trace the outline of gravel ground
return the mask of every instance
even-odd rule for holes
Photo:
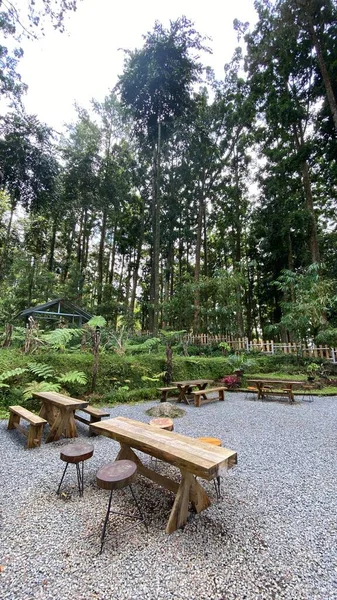
[[[85,463],[85,497],[79,498],[75,483],[75,469],[68,470],[62,496],[55,494],[64,464],[59,460],[60,448],[69,442],[65,439],[28,451],[24,451],[24,438],[18,431],[6,431],[7,422],[0,420],[1,526],[0,553],[0,600],[127,600],[241,600],[245,599],[337,600],[337,561],[336,432],[337,398],[317,398],[311,403],[245,400],[244,394],[227,393],[225,402],[208,404],[201,407],[186,406],[186,416],[175,420],[175,431],[196,437],[209,435],[221,438],[224,445],[238,452],[238,466],[224,474],[222,482],[223,498],[217,502],[212,482],[203,482],[213,501],[212,506],[198,515],[192,514],[185,528],[167,536],[164,531],[173,500],[172,494],[142,477],[138,478],[134,488],[148,520],[149,532],[138,522],[130,529],[126,520],[111,516],[103,553],[99,556],[100,538],[109,492],[96,488],[95,475],[99,467],[115,458],[119,445],[104,437],[88,438],[88,427],[79,423],[79,438],[94,443],[94,457]],[[123,405],[110,409],[111,416],[121,415],[147,422],[146,410],[155,402],[134,405]],[[126,489],[113,494],[115,509],[126,509],[133,504]],[[175,475],[173,468],[158,462],[157,468]]]

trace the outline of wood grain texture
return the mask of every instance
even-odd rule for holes
[[[209,480],[213,479],[217,474],[219,468],[231,468],[237,462],[237,452],[226,448],[219,448],[204,444],[196,439],[176,433],[156,428],[146,424],[123,417],[115,417],[90,426],[95,433],[104,435],[162,460],[183,469],[187,469],[196,476]]]
[[[10,415],[8,425],[9,430],[15,428],[27,437],[27,443],[26,448],[29,449],[37,447],[41,445],[43,426],[47,421],[39,416],[18,405],[9,406]],[[28,430],[22,427],[20,423],[21,417],[22,418],[29,423]]]
[[[72,438],[77,437],[77,430],[74,416],[76,409],[82,409],[87,407],[88,402],[71,398],[56,392],[36,392],[32,394],[43,403],[42,404],[40,412],[40,416],[48,421],[51,428],[47,437],[46,443],[59,440],[62,435],[68,438]]]

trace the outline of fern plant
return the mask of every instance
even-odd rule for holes
[[[0,388],[10,388],[10,385],[3,382],[14,377],[16,377],[22,374],[27,371],[27,369],[18,367],[12,370],[6,371],[1,374],[0,375]]]
[[[70,371],[65,373],[60,376],[56,377],[56,380],[61,383],[76,383],[84,385],[87,383],[87,377],[84,372],[80,371],[77,371],[73,370],[75,371]]]
[[[33,362],[29,362],[27,366],[28,366],[29,371],[30,371],[35,375],[41,378],[42,379],[46,380],[54,376],[55,375],[55,371],[54,370],[51,366],[41,363]]]
[[[59,328],[44,334],[41,337],[42,341],[55,350],[64,351],[68,343],[73,339],[82,335],[82,329],[74,328],[75,329]]]
[[[23,395],[22,396],[24,400],[28,400],[33,397],[33,393],[40,392],[46,392],[50,391],[59,392],[62,386],[58,383],[53,383],[49,381],[44,381],[36,382],[38,381],[33,381],[26,385],[23,391]]]

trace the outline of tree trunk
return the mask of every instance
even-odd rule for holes
[[[157,335],[159,322],[159,308],[160,286],[160,224],[161,203],[160,198],[160,163],[161,141],[161,129],[160,116],[158,122],[158,132],[157,155],[157,163],[155,189],[156,191],[155,200],[154,229],[153,236],[154,240],[153,247],[153,258],[154,266],[153,264],[154,286],[153,309],[153,333]]]
[[[105,239],[106,235],[107,215],[107,208],[105,208],[103,212],[101,230],[100,240],[99,244],[98,263],[98,276],[97,299],[97,303],[99,307],[102,303],[103,287],[103,273],[104,259]]]
[[[12,200],[11,204],[10,217],[6,232],[5,241],[2,254],[0,258],[0,280],[4,278],[5,272],[6,263],[9,252],[10,244],[10,238],[12,229],[12,225],[15,207],[16,207],[16,202]]]
[[[54,270],[54,258],[56,239],[57,227],[57,223],[58,219],[56,215],[53,220],[51,237],[50,246],[50,250],[48,262],[48,270],[51,272],[55,271]]]
[[[326,65],[323,54],[320,42],[318,38],[313,24],[310,18],[308,22],[309,29],[316,52],[319,65],[324,84],[326,91],[327,97],[333,120],[335,128],[337,134],[337,104],[336,100],[331,83]]]
[[[317,233],[317,229],[316,216],[314,210],[310,175],[307,160],[302,160],[300,166],[303,185],[306,201],[306,205],[311,217],[311,224],[309,237],[309,241],[312,263],[319,263],[320,260]],[[299,131],[294,123],[293,129],[295,144],[297,150],[300,151],[304,144],[303,134],[301,124],[299,124]]]
[[[194,319],[193,330],[195,334],[199,333],[200,329],[200,295],[199,286],[201,266],[201,258],[202,236],[203,227],[204,205],[204,179],[202,182],[199,198],[199,202],[197,220],[197,235],[196,240],[195,263],[195,270],[194,281],[195,285],[194,308]]]

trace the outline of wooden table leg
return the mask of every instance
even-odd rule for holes
[[[200,386],[199,384],[198,388],[199,386],[199,390],[204,390],[206,388],[207,384],[203,384]],[[206,393],[204,394],[202,394],[203,399],[206,400],[207,400],[207,396]]]
[[[189,402],[186,394],[188,393],[188,386],[181,386],[180,385],[179,390],[180,391],[178,401],[179,403],[184,402],[185,404],[189,404]]]
[[[171,533],[186,524],[188,516],[188,508],[190,500],[194,510],[199,513],[210,506],[211,502],[205,491],[192,474],[185,470],[181,469],[182,478],[179,484],[175,481],[158,473],[147,467],[143,464],[131,447],[121,443],[121,448],[117,456],[116,460],[123,460],[121,459],[131,460],[137,464],[138,472],[142,475],[150,479],[159,485],[171,491],[176,494],[174,502],[166,528],[166,533]]]
[[[53,406],[48,402],[46,401],[47,402],[42,401],[42,405],[40,411],[39,416],[43,418],[48,422],[50,426],[52,426],[57,416],[57,412],[55,411]]]
[[[77,436],[77,428],[74,416],[75,412],[73,409],[69,410],[68,408],[65,412],[64,419],[64,433],[65,437],[70,438],[78,437]]]
[[[190,499],[192,503],[194,510],[198,513],[207,508],[212,504],[205,490],[196,479],[194,476],[191,484],[190,491]]]
[[[74,413],[73,409],[69,410],[60,407],[58,414],[53,422],[49,433],[47,437],[46,442],[47,443],[54,441],[58,441],[62,435],[68,438],[72,438],[77,437],[77,433],[76,424],[74,418]]]
[[[188,510],[190,494],[190,489],[193,482],[194,477],[191,473],[187,471],[181,470],[182,475],[182,479],[179,486],[172,509],[170,515],[166,528],[166,533],[171,533],[178,529],[186,524],[188,516]]]

